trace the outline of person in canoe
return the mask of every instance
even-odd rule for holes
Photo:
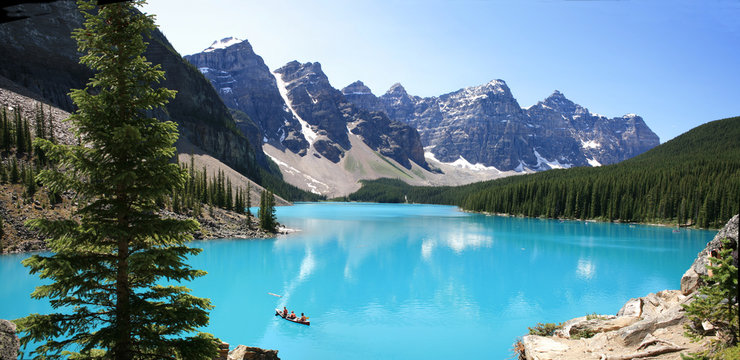
[[[286,307],[284,306],[283,312],[282,313],[282,317],[287,317],[288,315],[288,311]]]
[[[296,317],[295,313],[292,310],[289,316],[288,314],[288,318],[291,319],[295,319]]]
[[[305,313],[301,313],[301,317],[297,320],[301,322],[305,322],[309,319],[303,314]]]

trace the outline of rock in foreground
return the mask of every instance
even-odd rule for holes
[[[685,272],[681,279],[681,290],[685,296],[697,290],[702,284],[699,276],[708,274],[706,266],[709,264],[709,258],[712,250],[716,250],[721,248],[723,239],[730,239],[730,246],[735,249],[733,252],[734,263],[736,267],[738,263],[738,233],[739,219],[740,215],[735,215],[717,234],[697,256],[691,267]]]
[[[681,279],[681,290],[665,290],[639,298],[629,300],[616,315],[591,315],[569,320],[551,337],[529,335],[522,337],[520,358],[531,360],[562,359],[588,359],[611,360],[651,358],[652,359],[681,359],[681,353],[692,353],[702,351],[713,337],[709,336],[699,342],[692,342],[684,335],[684,324],[688,322],[683,306],[693,301],[697,288],[701,286],[700,275],[707,275],[706,267],[711,250],[719,248],[725,238],[730,239],[736,265],[738,260],[737,240],[739,215],[735,215],[727,224],[699,254],[691,267]]]
[[[0,359],[3,360],[17,359],[20,346],[19,340],[16,334],[16,325],[9,321],[0,319]]]
[[[228,360],[279,360],[278,354],[278,350],[271,350],[263,349],[255,347],[250,347],[243,345],[239,345],[228,354]]]
[[[687,320],[682,305],[690,301],[692,297],[682,295],[679,290],[665,290],[639,298],[629,300],[616,316],[610,315],[593,315],[569,320],[551,337],[528,335],[523,338],[524,355],[527,360],[564,359],[627,359],[648,357],[652,358],[664,354],[660,359],[680,359],[679,352],[695,352],[703,349],[704,343],[693,343],[683,335],[683,325]]]

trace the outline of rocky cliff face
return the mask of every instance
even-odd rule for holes
[[[423,167],[427,166],[417,132],[406,124],[392,121],[384,114],[363,110],[352,104],[343,93],[332,87],[320,64],[291,62],[271,73],[260,56],[255,53],[248,41],[231,38],[225,38],[215,42],[202,52],[184,57],[197,67],[212,84],[228,107],[240,111],[256,122],[262,134],[261,141],[282,150],[288,150],[301,156],[307,156],[311,147],[316,151],[311,153],[337,164],[352,146],[349,137],[350,131],[362,138],[364,143],[382,155],[392,158],[409,169],[412,161]]]
[[[290,107],[295,113],[307,126],[304,131],[304,135],[318,152],[326,158],[333,162],[337,163],[345,151],[351,148],[349,141],[347,127],[347,120],[350,115],[351,110],[340,92],[331,86],[319,63],[300,63],[293,61],[274,71],[276,75],[280,77],[280,84]]]
[[[345,96],[359,107],[369,110],[383,110],[391,119],[407,123],[418,130],[424,147],[442,162],[453,162],[462,158],[471,163],[495,167],[500,170],[543,170],[576,166],[611,164],[637,155],[659,144],[659,139],[645,124],[640,116],[632,115],[611,119],[595,114],[567,99],[562,93],[555,91],[550,97],[527,109],[521,108],[504,81],[494,80],[486,84],[467,88],[437,97],[423,98],[409,95],[400,84],[396,84],[384,95],[376,97],[360,82],[353,83],[344,90]]]
[[[72,1],[58,1],[46,4],[24,4],[30,14],[38,14],[26,19],[3,24],[0,28],[0,36],[3,40],[0,44],[0,74],[35,93],[44,99],[66,111],[74,111],[72,101],[67,94],[71,88],[83,88],[92,72],[78,63],[79,55],[76,43],[70,36],[72,29],[81,28],[83,20]],[[178,91],[177,95],[158,116],[164,120],[175,120],[180,126],[181,133],[201,149],[213,155],[232,167],[250,175],[257,175],[259,163],[266,168],[267,161],[258,142],[253,146],[245,135],[240,132],[229,111],[208,81],[194,68],[183,61],[161,32],[157,31],[152,35],[145,57],[154,64],[161,64],[167,79],[160,85]]]
[[[257,145],[266,140],[276,145],[285,147],[295,153],[304,152],[309,145],[301,133],[301,125],[287,107],[277,87],[275,78],[259,55],[255,54],[249,42],[229,37],[215,42],[203,52],[183,57],[196,67],[211,83],[227,106],[242,112],[257,123],[259,133]]]
[[[576,145],[583,157],[590,165],[615,163],[633,157],[659,145],[659,138],[647,127],[642,118],[634,114],[630,114],[620,117],[610,119],[600,115],[591,113],[586,108],[574,103],[557,90],[552,95],[526,110],[527,114],[532,121],[539,121],[553,129],[564,129],[568,134],[561,133],[556,138],[564,139],[569,138],[569,146]],[[574,153],[573,158],[579,158]]]
[[[331,86],[319,63],[304,63],[292,62],[275,71],[281,77],[280,81],[284,86],[287,100],[297,116],[315,132],[314,148],[331,161],[338,162],[341,155],[351,148],[348,137],[349,131],[361,137],[370,148],[395,160],[408,169],[411,168],[410,160],[423,167],[428,169],[418,132],[413,128],[403,123],[391,120],[385,113],[366,109],[361,109],[348,100],[346,91],[341,92]]]

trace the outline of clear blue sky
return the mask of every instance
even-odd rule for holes
[[[630,1],[566,0],[512,1],[460,0],[349,0],[344,1],[266,0],[150,0],[144,11],[155,14],[160,28],[182,55],[200,52],[217,39],[229,36],[247,39],[273,71],[291,60],[319,62],[334,87],[341,88],[356,80],[362,80],[377,95],[382,95],[393,83],[400,82],[412,95],[435,96],[498,79],[506,81],[521,106],[527,107],[547,97],[556,89],[591,111],[611,117],[632,113],[640,114],[664,142],[702,123],[721,118],[740,115],[740,0],[634,0]]]

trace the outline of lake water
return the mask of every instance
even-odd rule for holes
[[[511,356],[511,344],[537,322],[558,322],[592,313],[615,314],[627,300],[664,289],[679,289],[681,276],[715,232],[684,229],[674,234],[673,229],[649,226],[501,217],[464,213],[448,206],[327,203],[308,203],[277,208],[278,221],[300,232],[264,240],[217,240],[193,242],[205,250],[191,261],[194,267],[208,271],[208,275],[189,284],[195,295],[211,298],[215,306],[208,331],[233,345],[242,344],[279,350],[281,359],[390,359],[477,358],[504,359]],[[25,255],[0,256],[0,318],[12,319],[34,312],[50,312],[47,302],[31,301],[28,295],[40,281],[19,264]],[[274,308],[283,307],[310,315],[311,326],[296,325],[274,316]]]

